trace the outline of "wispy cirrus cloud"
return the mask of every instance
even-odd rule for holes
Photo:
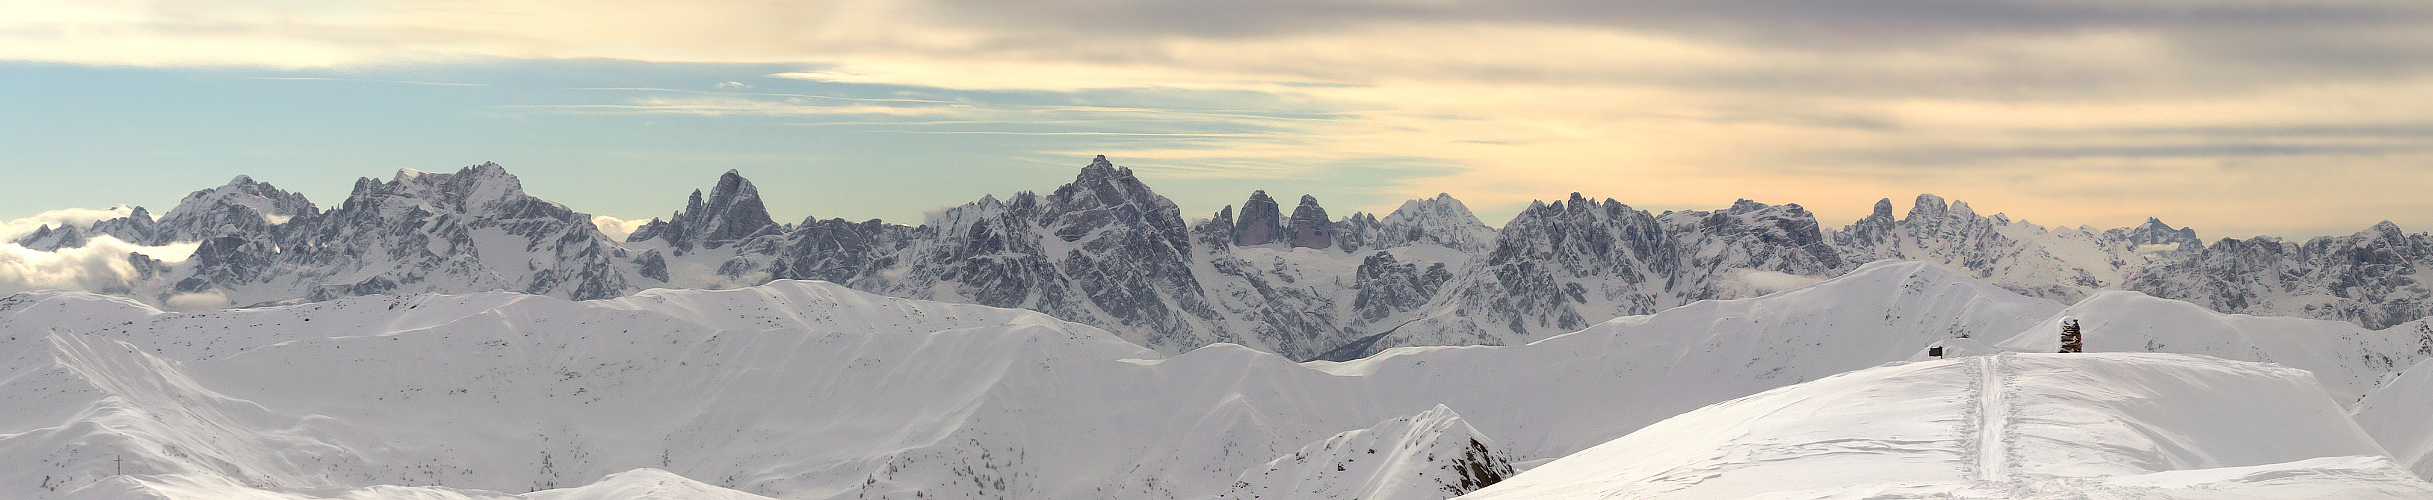
[[[0,21],[0,59],[107,65],[323,67],[395,67],[467,60],[601,58],[641,61],[769,64],[792,69],[702,82],[703,89],[588,90],[601,98],[498,104],[515,112],[677,116],[749,120],[867,135],[933,136],[961,147],[977,136],[1095,138],[1033,147],[1022,161],[1104,152],[1183,179],[1311,179],[1383,164],[1399,165],[1362,207],[1388,209],[1402,197],[1452,191],[1495,219],[1530,200],[1581,191],[1654,207],[1710,207],[1741,197],[1805,204],[1829,219],[1857,218],[1873,198],[1931,191],[2046,221],[2127,226],[2150,214],[2235,234],[2321,234],[2372,221],[2294,208],[2422,198],[2395,182],[2289,183],[2288,172],[2333,170],[2360,178],[2409,179],[2433,161],[2413,131],[2432,110],[2433,5],[2401,1],[2170,0],[2130,3],[2066,2],[1563,0],[1392,2],[1357,0],[1218,2],[1155,0],[737,2],[717,5],[551,1],[504,4],[441,0],[339,8],[316,4],[31,2]],[[2185,186],[2255,194],[2246,208],[2225,207]],[[2393,217],[2433,213],[2433,201],[2398,202]],[[773,93],[796,84],[869,94]]]

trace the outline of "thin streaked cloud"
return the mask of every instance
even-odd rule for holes
[[[423,0],[354,9],[244,2],[218,6],[31,1],[0,21],[0,60],[103,66],[285,69],[272,78],[447,83],[436,69],[468,64],[513,65],[594,58],[650,65],[726,64],[752,67],[751,73],[705,75],[693,84],[593,85],[614,75],[568,78],[563,93],[499,92],[480,106],[500,113],[712,119],[855,136],[936,137],[916,150],[990,151],[1013,162],[1102,153],[1184,181],[1358,179],[1366,193],[1343,202],[1380,210],[1410,198],[1451,191],[1495,220],[1534,200],[1580,191],[1645,206],[1720,206],[1738,198],[1803,203],[1833,224],[1858,217],[1874,199],[1934,192],[2034,220],[2119,226],[2156,216],[2223,235],[2342,233],[2383,218],[2433,229],[2433,201],[2400,202],[2395,214],[2361,215],[2290,207],[2367,207],[2354,200],[2422,200],[2401,182],[2433,167],[2422,118],[2432,114],[2433,5],[2402,1],[2169,0],[2139,3],[1921,0],[1703,2],[1686,0],[1381,2],[1358,0],[1220,2],[1059,0],[1015,4],[961,0],[694,3]],[[2356,175],[2344,183],[2290,183],[2271,169]],[[2245,208],[2226,206],[2188,187],[2252,194]],[[915,151],[885,162],[937,161]],[[1222,200],[1239,194],[1192,194],[1177,199]]]

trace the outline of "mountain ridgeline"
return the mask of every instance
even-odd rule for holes
[[[2433,291],[2417,276],[2433,259],[2433,233],[2407,234],[2387,221],[2355,234],[2296,243],[2266,237],[2205,243],[2193,231],[2152,220],[2131,228],[2044,227],[1923,194],[1901,218],[1887,198],[1862,220],[1834,229],[1800,206],[1741,200],[1721,210],[1652,212],[1575,193],[1565,200],[1534,203],[1500,228],[1487,226],[1451,195],[1409,201],[1390,213],[1331,217],[1315,196],[1303,195],[1289,214],[1263,190],[1204,218],[1193,217],[1102,155],[1053,192],[993,196],[936,212],[917,225],[811,218],[784,224],[769,216],[757,187],[734,170],[719,176],[706,196],[696,189],[679,211],[641,226],[620,242],[601,231],[588,215],[524,193],[517,178],[491,162],[450,173],[400,172],[390,180],[360,179],[344,203],[323,210],[301,196],[242,176],[221,187],[196,191],[158,220],[140,207],[124,218],[36,231],[15,242],[38,251],[76,247],[101,234],[143,245],[196,242],[195,254],[179,262],[129,253],[130,279],[101,291],[164,304],[259,305],[319,301],[354,295],[512,291],[582,300],[619,297],[650,288],[735,288],[784,279],[823,280],[891,296],[1033,310],[1108,330],[1159,352],[1176,353],[1216,343],[1235,343],[1300,359],[1350,359],[1398,346],[1525,343],[1623,316],[1648,314],[1701,300],[1753,297],[1840,275],[1883,258],[1939,263],[2021,294],[2069,302],[2103,289],[2128,289],[2203,305],[2222,312],[2344,320],[2376,329],[2433,315]]]

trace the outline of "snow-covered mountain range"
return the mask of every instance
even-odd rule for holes
[[[1031,311],[885,297],[826,282],[785,280],[733,290],[657,290],[591,302],[517,293],[353,297],[276,307],[169,313],[127,298],[76,292],[23,292],[0,301],[0,493],[7,498],[619,498],[667,491],[662,498],[1270,498],[1443,498],[1508,488],[1664,470],[1715,472],[1664,475],[1612,488],[1738,488],[1765,478],[1799,478],[1765,485],[1848,489],[1892,476],[1817,472],[1851,469],[1850,448],[1880,451],[1887,469],[1961,492],[2092,481],[2198,491],[2244,480],[2300,493],[2433,491],[2408,471],[2425,460],[2384,454],[2419,442],[2433,423],[2388,415],[2433,405],[2409,368],[2433,358],[2433,329],[2422,321],[2371,331],[2347,322],[2226,315],[2129,291],[2099,294],[2072,305],[2016,294],[1936,263],[1879,261],[1824,282],[1751,299],[1704,301],[1650,315],[1623,317],[1525,345],[1403,348],[1348,362],[1303,362],[1224,343],[1169,357],[1095,328]],[[2053,350],[2054,324],[2067,315],[2087,325],[2089,349],[2169,355],[1927,359],[1930,345],[1954,355]],[[1993,421],[1966,410],[1989,362],[2009,389],[2007,433],[1972,432]],[[2001,474],[1983,475],[1986,436],[2027,460]],[[1671,452],[1628,462],[1592,458],[1661,437]],[[1670,422],[1736,425],[1744,438],[1714,440]],[[1760,456],[1787,460],[1739,460],[1761,469],[1673,467]],[[1902,428],[1844,424],[1859,421],[1919,422]],[[2247,413],[2216,422],[2184,416]],[[2276,432],[2296,444],[2253,437]]]
[[[1289,213],[1264,191],[1202,219],[1188,216],[1126,169],[1099,157],[1054,192],[990,197],[934,213],[918,225],[811,218],[783,224],[767,214],[759,188],[735,171],[721,176],[667,217],[646,223],[619,242],[592,225],[590,216],[522,192],[520,181],[493,163],[446,173],[401,172],[388,180],[362,179],[343,204],[324,210],[296,194],[247,178],[193,193],[157,221],[141,207],[120,218],[38,228],[15,243],[42,252],[76,248],[103,236],[138,245],[193,245],[189,256],[112,253],[109,276],[81,287],[177,308],[289,304],[371,294],[504,290],[574,299],[612,298],[652,288],[735,288],[784,279],[816,279],[891,296],[1029,309],[1101,328],[1165,354],[1233,342],[1297,359],[1352,359],[1397,346],[1527,343],[1618,317],[1652,313],[1700,300],[1751,297],[1840,275],[1882,258],[1936,262],[2015,292],[2069,303],[2107,289],[2136,290],[2225,312],[2342,320],[2377,329],[2433,315],[2433,289],[2417,277],[2433,256],[2433,233],[2406,233],[2386,222],[2353,235],[2295,243],[2263,238],[2203,243],[2194,231],[2153,220],[2132,228],[2043,227],[1923,194],[1901,218],[1887,199],[1856,223],[1833,228],[1798,205],[1741,201],[1721,210],[1651,212],[1584,196],[1534,204],[1499,228],[1488,226],[1450,195],[1410,201],[1383,217],[1359,212],[1332,219],[1315,196],[1302,195]]]

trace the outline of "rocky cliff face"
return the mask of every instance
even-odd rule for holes
[[[1290,245],[1297,248],[1315,248],[1324,249],[1332,246],[1334,241],[1334,222],[1320,205],[1314,196],[1303,195],[1290,220],[1287,230]]]
[[[654,219],[635,230],[628,238],[627,242],[664,241],[679,253],[692,251],[696,248],[715,249],[746,239],[777,234],[783,230],[768,214],[756,188],[737,171],[729,170],[719,178],[706,201],[699,190],[695,190],[688,199],[685,208],[666,219]]]
[[[157,244],[175,241],[193,241],[217,236],[275,234],[288,222],[300,217],[311,218],[319,215],[319,209],[301,194],[284,191],[269,183],[258,182],[247,176],[240,175],[220,187],[196,191],[183,198],[176,207],[160,218],[153,233],[121,235],[122,239],[132,236],[148,238],[140,241]],[[139,222],[131,227],[142,226]]]
[[[1282,225],[1279,205],[1262,190],[1254,192],[1242,206],[1239,218],[1233,225],[1235,233],[1234,244],[1245,246],[1263,245],[1285,239],[1285,233]]]
[[[1689,211],[1651,214],[1608,199],[1596,202],[1576,193],[1567,201],[1534,204],[1503,228],[1494,248],[1471,272],[1452,280],[1452,288],[1426,308],[1438,312],[1366,341],[1356,350],[1329,352],[1328,359],[1349,359],[1400,345],[1517,344],[1575,330],[1619,316],[1651,313],[1697,300],[1752,296],[1751,287],[1739,281],[1744,273],[1755,271],[1800,276],[1827,275],[1843,269],[1844,262],[1819,230],[1813,216],[1797,205],[1774,206],[1743,200],[1728,209],[1714,212]]]
[[[2315,238],[2302,244],[2259,238],[2244,240],[2225,239],[2192,252],[2189,257],[2138,270],[2123,283],[2124,288],[2204,305],[2217,311],[2270,316],[2294,316],[2351,321],[2370,328],[2381,328],[2433,315],[2433,289],[2421,277],[2433,259],[2433,233],[2406,234],[2396,225],[2386,221],[2349,236]]]
[[[451,173],[402,172],[388,182],[361,178],[342,207],[319,213],[300,197],[242,177],[224,187],[195,193],[158,223],[163,239],[205,234],[194,256],[156,292],[161,300],[176,294],[209,293],[238,305],[324,299],[369,294],[510,290],[583,299],[613,297],[634,291],[613,261],[622,250],[590,224],[589,216],[523,193],[519,181],[496,165],[487,163]]]
[[[2101,288],[2119,286],[2127,272],[2174,258],[2179,247],[2165,243],[2195,240],[2193,230],[2172,228],[2155,219],[2135,228],[2100,230],[2087,227],[2050,229],[2022,221],[2014,221],[2001,214],[1981,217],[1966,202],[1949,202],[1932,195],[1920,195],[1904,219],[1891,219],[1891,200],[1878,201],[1872,214],[1830,235],[1836,248],[1853,264],[1885,259],[1923,260],[1969,271],[1982,279],[2023,294],[2071,302]]]

